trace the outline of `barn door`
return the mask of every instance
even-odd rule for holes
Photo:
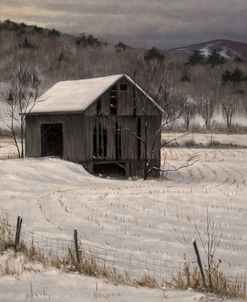
[[[41,155],[42,157],[46,156],[50,156],[63,157],[63,131],[62,124],[42,124],[41,127]]]

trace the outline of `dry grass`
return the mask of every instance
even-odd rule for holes
[[[131,280],[127,273],[128,272],[120,273],[116,268],[110,269],[104,264],[97,263],[96,258],[84,255],[80,255],[80,262],[78,263],[72,250],[68,248],[68,254],[64,257],[59,257],[58,255],[50,253],[46,255],[40,251],[36,247],[29,248],[22,242],[19,249],[19,252],[23,253],[26,258],[30,261],[37,261],[41,263],[46,267],[52,266],[62,270],[65,272],[78,272],[82,274],[99,278],[103,278],[115,285],[123,284],[124,285],[145,287],[152,288],[161,288],[157,280],[149,274],[145,273],[143,275],[140,279]]]
[[[219,296],[224,296],[228,297],[245,299],[247,298],[246,291],[246,282],[236,279],[237,280],[229,280],[222,271],[219,270],[219,265],[215,266],[213,270],[212,269],[210,273],[205,269],[206,283],[206,288],[204,285],[200,274],[197,267],[190,269],[189,265],[185,262],[184,267],[178,272],[176,276],[173,277],[171,284],[176,288],[181,289],[185,289],[192,288],[200,291],[213,293]],[[207,284],[211,284],[210,286]]]
[[[159,288],[161,287],[156,279],[148,273],[144,272],[141,278],[140,279],[136,279],[133,281],[135,286],[135,284],[138,286],[150,288]]]
[[[10,247],[13,246],[13,243],[11,239],[11,232],[9,228],[8,221],[7,217],[6,216],[2,216],[1,218],[0,216],[0,252],[4,251]]]

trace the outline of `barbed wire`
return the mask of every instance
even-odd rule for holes
[[[80,252],[82,256],[93,259],[98,264],[105,265],[109,268],[116,269],[127,272],[130,277],[138,277],[142,272],[146,271],[159,280],[167,279],[181,270],[185,262],[183,259],[179,260],[167,259],[161,259],[138,254],[131,251],[120,251],[116,249],[108,247],[104,247],[91,243],[91,244],[81,240],[79,243]],[[51,238],[44,235],[38,234],[26,227],[22,225],[21,237],[21,241],[30,248],[33,247],[38,248],[41,253],[48,255],[51,253],[63,257],[67,257],[69,249],[74,252],[74,241],[72,240],[57,238]],[[9,234],[12,240],[14,240],[16,229],[15,225],[8,223]],[[0,207],[0,211],[4,216],[8,217],[9,215],[8,211]],[[195,261],[186,259],[186,263],[194,265]]]
[[[197,261],[194,259],[169,259],[154,257],[148,257],[139,253],[133,253],[133,251],[121,251],[112,247],[103,247],[96,244],[80,240],[79,243],[80,254],[89,259],[93,259],[97,264],[105,266],[108,268],[117,269],[126,272],[130,278],[138,278],[143,272],[147,272],[159,281],[170,280],[180,272],[180,276],[186,276],[185,267],[189,267],[189,269],[194,270],[197,265]],[[34,247],[45,256],[54,255],[64,258],[68,256],[69,250],[75,253],[75,249],[74,240],[58,238],[52,238],[35,232],[24,225],[21,232],[21,241],[27,246],[31,248]],[[242,284],[246,282],[246,275],[241,274],[236,276],[230,275],[226,275],[226,277],[229,282]],[[15,238],[16,226],[8,222],[9,237],[14,241]],[[8,221],[9,214],[8,210],[0,207],[0,217],[5,217]]]

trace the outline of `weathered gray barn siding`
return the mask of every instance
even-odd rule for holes
[[[41,157],[41,124],[63,124],[63,158],[71,161],[83,163],[92,171],[94,163],[107,162],[105,163],[123,162],[128,172],[126,175],[142,175],[146,156],[144,144],[141,142],[141,151],[138,155],[138,140],[137,136],[138,128],[138,122],[141,126],[141,137],[147,144],[147,157],[152,159],[152,165],[156,167],[160,165],[160,150],[161,136],[159,133],[153,147],[154,138],[161,125],[161,114],[157,108],[144,94],[125,78],[111,87],[97,100],[82,113],[77,113],[69,112],[61,114],[54,113],[44,114],[40,113],[36,114],[30,114],[26,116],[26,157]],[[100,123],[106,132],[107,140],[106,156],[102,157],[94,156],[94,130]],[[110,115],[111,90],[113,86],[117,86],[117,115]],[[121,130],[121,158],[116,158],[116,134],[116,122]],[[120,84],[128,84],[128,91],[120,91]],[[100,100],[101,106],[100,112],[97,112],[97,101]],[[145,134],[147,134],[147,139],[145,140]],[[148,126],[145,132],[146,123]]]
[[[26,147],[26,157],[41,157],[41,124],[52,124],[61,123],[63,126],[63,153],[64,159],[79,162],[84,151],[83,146],[84,138],[83,140],[84,130],[83,132],[82,114],[48,114],[44,115],[30,115],[26,116],[26,141],[25,139]]]
[[[86,117],[85,115],[83,122],[84,135],[83,139],[84,143],[83,142],[84,150],[81,160],[93,160],[93,140],[94,128],[96,124],[100,122],[105,128],[107,132],[107,156],[103,159],[112,160],[116,160],[115,147],[115,121],[117,120],[121,128],[121,147],[122,153],[121,160],[140,160],[145,158],[145,149],[143,144],[141,144],[141,157],[138,159],[137,156],[137,129],[138,117],[133,118],[133,117],[124,116],[112,118],[108,119],[107,117]],[[153,116],[149,116],[147,117],[141,117],[141,123],[142,127],[144,128],[145,119],[149,120],[148,121],[147,137],[148,147],[148,155],[151,154],[152,149],[154,150],[152,158],[156,159],[160,159],[160,136],[157,137],[154,148],[152,148],[152,144],[157,130],[160,126],[160,120]],[[142,137],[145,137],[144,129],[142,129]]]
[[[107,132],[107,155],[104,159],[111,160],[115,160],[115,127],[114,123],[115,119],[108,120],[106,117],[85,117],[81,114],[67,115],[55,115],[31,115],[26,117],[26,157],[41,157],[41,124],[52,124],[61,123],[63,126],[64,158],[68,160],[77,161],[84,161],[93,160],[93,133],[96,123],[100,121],[104,125]],[[118,122],[121,126],[121,138],[122,160],[137,160],[137,138],[132,132],[136,133],[137,129],[137,118],[125,117],[117,117]],[[150,115],[148,123],[148,141],[151,143],[156,132],[158,120]],[[156,142],[155,152],[152,158],[159,158],[159,145],[160,141],[158,138]],[[145,158],[144,147],[142,143],[141,156],[140,160]],[[148,144],[148,155],[151,151],[151,144]],[[143,116],[141,119],[142,126],[145,121]],[[144,138],[144,129],[142,135]]]

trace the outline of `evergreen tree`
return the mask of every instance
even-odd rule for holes
[[[157,48],[153,47],[151,49],[147,50],[146,54],[145,55],[144,59],[148,61],[149,60],[157,59],[159,61],[163,61],[164,57],[164,56]]]
[[[119,52],[127,50],[125,49],[130,49],[130,47],[124,43],[123,42],[119,42],[119,43],[115,45],[116,51]]]
[[[101,43],[97,38],[92,35],[91,34],[87,35],[84,33],[83,33],[79,35],[80,36],[76,38],[76,43],[77,45],[81,45],[85,47],[90,46],[94,47],[95,46],[100,46],[101,44]]]
[[[211,54],[209,55],[207,60],[207,64],[210,64],[212,68],[213,68],[218,65],[224,64],[225,62],[224,56],[223,58],[216,50],[213,50]]]
[[[199,50],[194,50],[192,54],[190,55],[186,64],[189,65],[193,65],[204,64],[205,62],[204,56],[203,56]]]
[[[232,72],[228,70],[225,71],[222,76],[222,84],[224,84],[228,82],[231,82],[235,84],[238,84],[247,79],[247,75],[244,74],[243,71],[238,68],[237,68],[232,71]]]

